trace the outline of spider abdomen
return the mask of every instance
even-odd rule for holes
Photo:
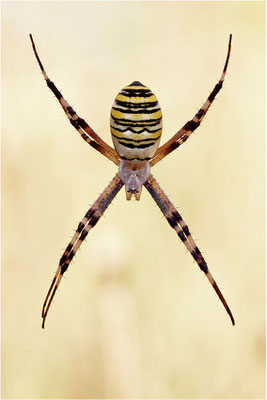
[[[152,93],[150,89],[139,82],[135,81],[129,85],[122,89],[117,96],[112,107],[111,112],[110,124],[112,137],[115,149],[122,159],[131,160],[148,160],[152,158],[158,148],[162,130],[162,116],[161,109],[157,100],[156,96]]]

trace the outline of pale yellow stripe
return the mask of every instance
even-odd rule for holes
[[[122,89],[123,90],[150,90],[148,87],[144,86],[127,86]]]
[[[157,100],[156,96],[154,95],[152,95],[148,97],[137,96],[131,97],[123,95],[119,93],[116,98],[116,100],[121,101],[129,102],[137,104],[143,103],[156,102]]]
[[[128,138],[136,140],[149,139],[151,139],[150,138],[154,140],[159,138],[161,136],[162,130],[163,129],[160,129],[154,132],[150,132],[148,131],[140,133],[133,133],[128,131],[127,135],[125,132],[121,132],[112,127],[111,128],[111,133],[116,136],[120,138]]]
[[[133,121],[140,121],[157,119],[161,117],[162,115],[161,110],[156,111],[155,113],[149,114],[137,114],[125,113],[112,109],[111,112],[112,117],[115,118],[125,119],[129,119]]]

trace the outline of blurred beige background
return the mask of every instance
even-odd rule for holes
[[[210,398],[263,398],[265,394],[265,104],[265,3],[257,2],[2,2],[2,208],[3,249],[2,264],[2,398]],[[155,167],[153,172],[188,224],[235,316],[236,326],[232,327],[229,318],[209,284],[144,189],[140,202],[126,202],[123,189],[97,226],[91,232],[65,276],[50,311],[45,330],[41,329],[41,307],[61,255],[81,218],[116,172],[115,166],[88,146],[70,125],[55,98],[46,86],[34,57],[28,35],[32,32],[40,55],[49,75],[76,110],[110,145],[109,114],[113,100],[120,89],[134,80],[147,84],[158,98],[164,114],[164,142],[193,115],[202,104],[219,78],[225,61],[229,33],[233,34],[232,54],[225,84],[202,125],[187,143]]]

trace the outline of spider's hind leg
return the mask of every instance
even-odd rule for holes
[[[73,126],[87,143],[99,152],[112,161],[117,165],[119,164],[119,157],[115,150],[106,143],[87,123],[83,118],[80,118],[73,108],[69,104],[58,89],[55,84],[55,83],[50,80],[42,63],[38,54],[32,35],[30,34],[30,38],[32,45],[33,50],[39,66],[46,83],[49,88],[54,94],[59,102],[65,113],[70,122]]]
[[[158,148],[153,158],[150,163],[152,167],[154,165],[181,145],[186,142],[186,141],[194,131],[198,128],[215,98],[221,89],[223,85],[229,61],[231,52],[232,35],[230,34],[229,38],[227,55],[222,74],[220,79],[218,83],[214,87],[212,91],[205,102],[192,119],[190,120],[174,135],[164,144]]]

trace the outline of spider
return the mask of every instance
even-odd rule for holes
[[[212,275],[204,258],[191,235],[188,227],[177,210],[151,174],[150,169],[157,163],[185,142],[201,123],[215,97],[222,87],[225,77],[231,50],[232,35],[230,33],[226,59],[221,77],[202,106],[192,119],[188,122],[163,145],[159,147],[162,130],[162,113],[156,97],[149,88],[136,80],[121,90],[117,96],[111,110],[110,125],[113,142],[115,149],[110,146],[97,135],[94,131],[74,110],[64,98],[56,86],[48,77],[37,52],[33,37],[29,34],[33,51],[47,85],[55,95],[72,125],[87,143],[114,163],[119,167],[119,171],[93,204],[78,225],[74,235],[65,250],[61,258],[56,272],[49,289],[42,308],[42,328],[44,328],[47,315],[56,292],[62,278],[77,251],[89,232],[97,223],[107,208],[123,186],[125,186],[127,201],[133,197],[140,200],[142,186],[146,188],[158,206],[171,227],[173,228],[211,284],[227,312],[233,325],[235,324],[234,318],[228,305]]]

